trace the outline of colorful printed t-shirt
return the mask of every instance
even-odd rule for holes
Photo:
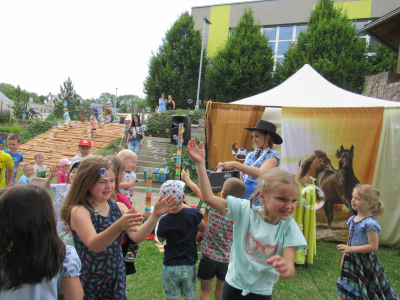
[[[24,161],[22,153],[18,152],[14,154],[14,153],[9,152],[9,150],[5,150],[4,152],[9,154],[11,157],[13,162],[14,168],[14,172],[13,181],[15,180],[16,172],[17,167],[19,163]],[[7,179],[7,171],[6,173],[6,181]]]
[[[267,259],[275,255],[283,256],[283,249],[286,247],[296,247],[296,251],[307,246],[306,241],[298,225],[291,217],[287,220],[281,220],[275,225],[265,222],[255,210],[262,210],[262,207],[256,207],[250,208],[250,204],[248,200],[229,196],[227,197],[228,205],[226,219],[233,221],[233,244],[231,250],[231,256],[226,277],[226,282],[237,289],[243,290],[242,295],[244,296],[250,293],[265,295],[271,295],[274,284],[277,282],[279,273],[270,265],[266,263]]]
[[[124,179],[123,177],[122,182],[128,182],[131,178],[135,178],[136,180],[136,173],[134,172],[125,172],[124,175]],[[131,198],[129,189],[125,189],[121,187],[119,188],[119,192],[126,196],[129,200]]]
[[[233,234],[233,222],[226,220],[224,215],[207,205],[205,210],[208,210],[208,221],[207,226],[205,232],[205,236],[201,244],[201,254],[213,260],[224,263],[229,263]]]
[[[13,166],[13,162],[11,156],[3,151],[0,151],[0,188],[2,188],[6,186],[6,177],[5,179],[6,168],[14,167]]]
[[[48,166],[44,165],[41,167],[36,164],[35,163],[34,170],[36,177],[41,178],[46,178],[45,175],[46,170],[47,172],[47,167]],[[40,180],[32,180],[32,183],[38,184],[40,185],[44,183],[44,181]]]

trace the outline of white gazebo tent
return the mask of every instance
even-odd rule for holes
[[[280,85],[270,90],[232,103],[243,105],[264,105],[266,109],[262,119],[268,120],[277,125],[278,134],[281,134],[281,107],[322,108],[357,108],[380,107],[384,108],[382,128],[378,154],[374,172],[373,184],[381,193],[381,197],[387,203],[384,217],[379,219],[382,229],[380,236],[381,243],[390,246],[400,246],[400,196],[400,172],[397,164],[400,160],[400,103],[368,97],[350,92],[335,86],[324,78],[307,63],[296,73]],[[283,133],[282,138],[286,139]]]

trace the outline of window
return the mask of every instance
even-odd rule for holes
[[[8,104],[7,106],[7,110],[11,110],[11,105]]]
[[[274,64],[274,70],[275,72],[277,62],[282,63],[285,58],[284,54],[292,43],[296,43],[300,32],[304,32],[308,29],[306,24],[301,24],[299,25],[277,26],[272,27],[268,27],[262,28],[262,31],[269,40],[268,44],[272,48],[273,52]]]

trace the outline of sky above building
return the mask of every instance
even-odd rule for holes
[[[1,8],[0,26],[1,30],[1,45],[0,82],[9,83],[15,86],[20,85],[22,89],[42,95],[59,92],[61,84],[70,77],[78,94],[84,98],[99,97],[102,92],[115,94],[118,87],[118,95],[134,94],[144,98],[143,83],[148,73],[148,61],[161,44],[166,32],[183,12],[187,11],[191,12],[191,7],[218,4],[224,1],[218,0],[172,0],[141,1],[125,0],[109,1],[97,0],[43,1],[21,0],[23,1],[3,1]],[[229,1],[230,3],[247,1]]]

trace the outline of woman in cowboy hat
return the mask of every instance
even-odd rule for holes
[[[257,123],[255,128],[244,128],[252,132],[253,141],[258,151],[249,152],[246,157],[244,164],[236,161],[231,161],[223,163],[219,166],[225,170],[229,170],[236,168],[244,173],[243,180],[247,187],[245,198],[250,200],[250,196],[254,193],[257,180],[258,177],[266,171],[280,165],[280,157],[277,151],[272,149],[274,144],[282,144],[283,140],[276,132],[276,127],[273,123],[263,120],[259,120]],[[252,204],[254,205],[259,205],[257,197]]]

